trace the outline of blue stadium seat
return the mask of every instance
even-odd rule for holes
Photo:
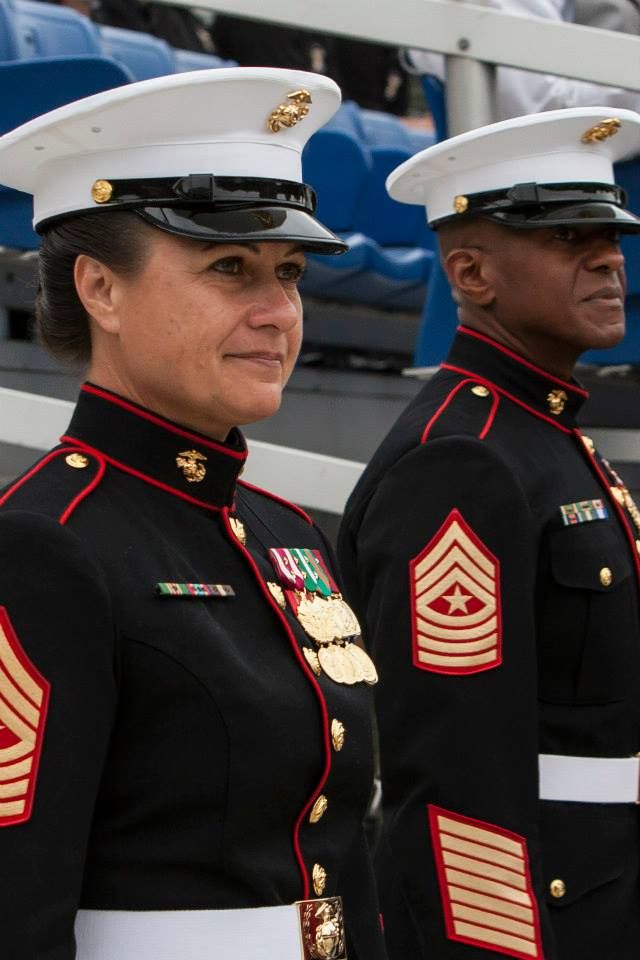
[[[0,89],[20,91],[20,96],[0,98],[0,135],[41,114],[77,99],[130,82],[131,76],[125,68],[111,60],[99,57],[79,56],[17,61],[0,63]],[[40,240],[31,227],[32,203],[30,195],[0,187],[0,245],[23,250],[36,249]]]
[[[174,48],[173,52],[175,68],[175,72],[186,72],[195,70],[234,67],[238,65],[236,61],[230,60],[225,60],[217,56],[203,52]]]
[[[346,130],[331,128],[323,128],[312,136],[303,153],[303,164],[304,178],[316,191],[319,198],[318,217],[335,231],[349,231],[354,229],[355,212],[372,166],[370,153],[354,135]]]
[[[432,116],[435,130],[436,142],[446,139],[448,136],[448,129],[446,109],[445,86],[442,80],[435,76],[425,74],[422,78],[422,82],[425,98]]]
[[[68,55],[101,55],[100,37],[96,26],[86,17],[67,7],[38,2],[34,0],[14,0],[15,29],[18,37],[19,52],[20,58],[49,57]]]
[[[146,33],[104,25],[99,28],[103,55],[109,56],[126,66],[131,72],[136,81],[167,75],[176,72],[176,67],[173,48],[163,40]]]
[[[15,25],[15,19],[14,0],[0,0],[0,61],[4,61],[17,59],[20,55],[17,31]]]

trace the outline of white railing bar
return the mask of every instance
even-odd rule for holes
[[[456,0],[311,0],[238,0],[198,0],[198,6],[224,13],[338,35],[343,35],[399,47],[413,47],[466,58],[640,91],[640,37],[539,18],[516,16],[482,6]],[[179,5],[194,6],[189,0],[180,0]],[[177,0],[159,0],[174,5]]]
[[[364,468],[364,464],[344,459],[249,439],[249,455],[243,477],[248,482],[309,508],[341,514],[348,496]],[[0,443],[7,443],[36,450],[46,450],[56,445],[68,425],[74,406],[72,402],[0,387]]]

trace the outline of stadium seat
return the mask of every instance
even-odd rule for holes
[[[22,59],[37,57],[52,57],[66,55],[101,55],[100,37],[96,26],[86,17],[67,7],[38,2],[34,0],[14,0],[14,19],[18,42],[19,55]]]
[[[166,75],[176,72],[176,65],[173,48],[163,40],[149,34],[105,25],[99,28],[102,55],[111,57],[126,66],[133,76],[134,80],[138,81]]]
[[[0,0],[0,61],[7,61],[19,58],[19,46],[17,32],[15,26],[15,19],[14,0]]]
[[[349,231],[354,229],[355,212],[372,167],[371,156],[366,148],[350,131],[332,127],[322,129],[312,136],[303,153],[303,170],[305,180],[316,190],[319,200],[318,215],[333,231]]]
[[[174,48],[173,52],[175,68],[175,72],[186,72],[195,70],[233,67],[238,65],[236,61],[230,60],[225,60],[217,56],[203,52]]]
[[[20,91],[20,96],[0,98],[0,135],[41,114],[74,100],[130,82],[131,76],[124,67],[106,58],[86,56],[79,56],[5,62],[0,64],[0,89]],[[26,251],[39,247],[39,238],[31,227],[32,204],[30,195],[0,187],[0,245]]]

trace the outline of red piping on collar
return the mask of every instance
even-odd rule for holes
[[[474,379],[465,379],[459,383],[452,389],[436,412],[431,418],[426,425],[421,438],[421,443],[425,443],[432,427],[456,395],[460,389],[471,383],[477,383],[478,381]],[[485,439],[490,430],[494,420],[499,400],[499,396],[495,389],[491,389],[492,405],[484,426],[479,435],[479,439]]]
[[[77,507],[98,485],[101,481],[104,475],[106,467],[106,462],[101,456],[97,455],[98,462],[99,466],[95,476],[87,485],[71,502],[60,516],[59,521],[60,525],[65,525]]]
[[[185,430],[174,425],[170,422],[125,400],[118,396],[89,384],[81,386],[81,391],[95,395],[121,407],[139,417],[147,420],[169,431],[199,444],[236,459],[245,460],[247,456],[247,451],[241,452],[234,451],[201,435]]]
[[[476,381],[484,385],[491,390],[494,390],[535,416],[567,434],[571,434],[572,430],[566,427],[542,413],[529,406],[499,386],[484,378],[476,375],[471,371],[445,363],[442,363],[441,368],[472,378]]]
[[[613,505],[629,541],[631,551],[633,556],[638,581],[640,584],[640,558],[636,546],[636,539],[628,517],[626,512],[613,495],[611,491],[611,486],[594,455],[590,453],[585,446],[580,430],[577,428],[573,431],[577,438],[584,455],[603,486],[610,501]]]
[[[552,381],[565,388],[586,398],[589,398],[589,392],[553,375],[488,337],[464,326],[459,326],[458,331],[469,336],[474,337],[506,355],[517,362],[545,378]]]
[[[221,512],[222,519],[229,538],[245,559],[251,568],[258,585],[270,606],[281,621],[295,655],[308,679],[313,687],[319,701],[322,720],[325,761],[320,781],[310,798],[299,814],[294,827],[293,844],[296,859],[303,879],[303,894],[302,899],[306,900],[309,896],[309,879],[300,844],[299,834],[301,825],[327,782],[331,769],[332,756],[329,735],[329,720],[326,702],[320,687],[300,650],[292,630],[279,606],[271,595],[262,578],[255,562],[249,551],[243,546],[233,533],[229,520],[229,511],[226,506]]]
[[[223,508],[197,499],[156,479],[142,473],[130,467],[94,448],[65,435],[61,438],[61,442],[70,442],[78,445],[78,450],[95,456],[105,461],[118,469],[162,490],[178,497],[199,507],[218,513]]]
[[[271,492],[258,487],[243,480],[238,480],[238,484],[267,497],[292,510],[302,517],[307,522],[313,526],[313,521],[305,511],[296,504],[289,501]]]

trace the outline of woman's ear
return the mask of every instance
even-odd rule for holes
[[[78,297],[90,318],[106,333],[118,333],[120,326],[119,303],[119,289],[118,278],[111,269],[98,260],[81,253],[76,259],[74,266],[74,280]]]
[[[470,246],[455,248],[449,251],[442,264],[452,288],[457,294],[461,301],[466,301],[478,306],[487,307],[495,300],[495,289],[493,284],[489,258],[485,250],[479,247]]]

